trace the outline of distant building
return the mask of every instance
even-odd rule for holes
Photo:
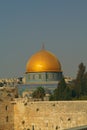
[[[44,49],[41,49],[41,50],[31,56],[28,61],[26,67],[26,72],[25,77],[26,81],[25,79],[26,84],[35,83],[39,83],[37,82],[41,83],[44,82],[42,83],[46,83],[58,81],[62,78],[62,74],[61,65],[59,61],[55,55],[48,51]]]
[[[11,87],[7,86],[8,87],[0,87],[0,99],[3,100],[8,100],[6,99],[10,100],[8,99],[18,98],[18,91],[17,87],[13,87],[15,86]]]
[[[22,84],[23,83],[22,78],[23,77],[18,77],[20,78],[10,78],[0,79],[0,87],[4,87],[4,86],[8,87],[9,85],[9,87],[16,86],[19,84]]]
[[[19,85],[19,89],[23,88],[24,90],[24,88],[26,89],[30,88],[28,89],[34,89],[39,86],[41,86],[45,88],[53,89],[57,87],[59,81],[61,80],[62,76],[62,70],[60,62],[56,56],[52,53],[48,51],[43,48],[37,52],[30,57],[28,61],[26,66],[26,70],[25,75],[23,79],[24,83],[24,85],[20,87]]]
[[[67,84],[71,84],[72,83],[74,79],[70,77],[64,77],[65,81]]]

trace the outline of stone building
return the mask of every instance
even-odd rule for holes
[[[7,100],[11,99],[19,97],[18,96],[18,91],[17,87],[12,87],[6,86],[8,87],[0,87],[0,99],[5,100],[9,99]]]
[[[24,84],[23,85],[19,85],[18,88],[20,92],[22,88],[22,90],[26,89],[24,90],[28,89],[32,90],[40,86],[45,88],[49,88],[47,89],[52,90],[56,88],[58,84],[58,83],[61,79],[63,75],[62,73],[62,69],[61,64],[58,58],[52,53],[44,48],[43,48],[37,52],[30,57],[26,65],[26,71],[24,75],[23,82],[24,80]]]
[[[48,51],[43,48],[44,49],[42,49],[31,56],[28,61],[26,67],[26,75],[25,73],[26,84],[33,83],[39,83],[37,82],[41,83],[39,82],[44,83],[49,83],[58,81],[62,78],[62,74],[61,65],[58,59],[55,55]]]

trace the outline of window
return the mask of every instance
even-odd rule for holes
[[[39,74],[39,79],[41,79],[41,74]]]
[[[49,79],[52,79],[53,77],[52,73],[51,75],[50,73],[48,76]]]
[[[30,75],[29,74],[28,79],[30,79]]]

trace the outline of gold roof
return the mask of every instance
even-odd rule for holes
[[[33,54],[27,63],[26,67],[26,71],[27,73],[30,72],[61,72],[61,66],[59,61],[56,57],[55,55],[48,51],[44,49],[41,50],[37,52],[38,53]]]

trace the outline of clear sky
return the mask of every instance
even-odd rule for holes
[[[78,67],[78,66],[82,61],[87,67],[87,0],[13,0],[0,0],[0,78],[6,78],[23,76],[26,70],[25,69],[27,61],[31,55],[41,49],[42,44],[44,41],[45,47],[46,49],[54,53],[58,58],[61,63],[63,72],[65,76],[68,76],[75,77],[77,73]]]

